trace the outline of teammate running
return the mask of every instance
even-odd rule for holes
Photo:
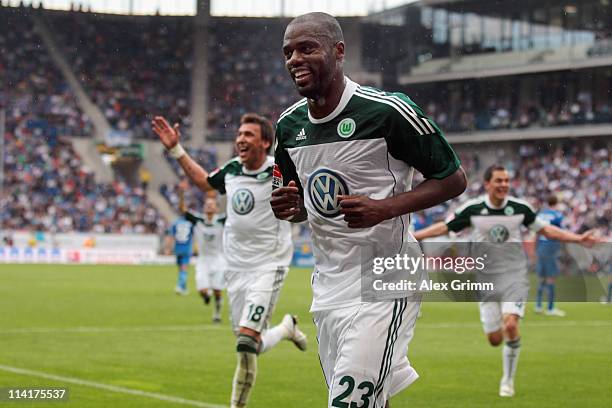
[[[484,174],[485,195],[468,201],[456,211],[454,218],[447,223],[441,222],[416,232],[414,236],[418,240],[444,235],[450,231],[458,232],[469,227],[473,229],[470,241],[477,243],[473,249],[473,255],[487,254],[486,268],[482,271],[481,280],[494,283],[496,290],[496,301],[480,301],[480,316],[484,331],[491,345],[496,347],[505,341],[502,351],[503,361],[503,375],[500,382],[499,395],[503,397],[511,397],[515,394],[514,381],[521,345],[519,323],[524,314],[529,288],[527,272],[527,259],[523,249],[521,228],[526,227],[553,240],[591,245],[597,241],[590,232],[579,235],[556,227],[537,217],[534,209],[525,201],[509,196],[510,175],[503,166],[496,165],[488,168]]]
[[[176,159],[192,182],[203,191],[217,190],[228,196],[223,244],[227,265],[225,279],[230,303],[232,324],[237,338],[237,364],[232,387],[231,408],[245,407],[257,374],[257,354],[268,351],[283,339],[291,340],[301,351],[307,348],[307,337],[298,329],[295,317],[286,314],[281,323],[271,329],[267,327],[286,276],[293,252],[290,227],[289,223],[275,219],[270,208],[270,197],[272,190],[272,176],[273,158],[266,155],[273,141],[273,131],[269,120],[255,114],[244,114],[234,143],[239,156],[209,174],[186,153],[179,143],[180,134],[178,125],[171,126],[163,117],[155,117],[151,126],[171,156]]]

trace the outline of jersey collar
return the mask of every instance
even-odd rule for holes
[[[250,175],[254,175],[258,174],[262,172],[272,165],[271,160],[271,156],[266,156],[266,159],[260,168],[254,170],[250,170],[245,167],[243,164],[242,169],[243,174]]]
[[[345,80],[346,84],[343,93],[339,102],[335,109],[327,116],[323,118],[317,119],[312,116],[309,109],[308,112],[308,116],[311,123],[316,124],[320,124],[328,122],[332,120],[338,116],[344,109],[355,92],[359,85],[351,80],[345,76]]]

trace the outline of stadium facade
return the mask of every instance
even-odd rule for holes
[[[61,203],[71,220],[64,229],[86,231],[96,227],[97,215],[88,214],[87,207],[95,209],[96,191],[113,191],[109,184],[120,179],[133,186],[141,180],[141,169],[149,171],[143,192],[129,193],[129,200],[143,204],[149,219],[147,230],[163,230],[163,224],[155,226],[154,206],[169,220],[176,210],[178,169],[173,161],[164,159],[148,125],[152,115],[163,114],[182,125],[184,136],[191,136],[191,152],[209,169],[231,156],[236,122],[245,111],[257,111],[274,119],[299,98],[285,71],[280,45],[288,18],[248,18],[211,16],[209,1],[199,0],[197,16],[130,16],[92,13],[79,10],[56,11],[27,7],[0,7],[0,17],[5,27],[13,27],[2,36],[0,65],[7,81],[0,93],[0,107],[6,111],[6,153],[20,150],[19,137],[33,137],[32,146],[42,149],[57,137],[74,148],[83,164],[103,186],[87,181],[92,205],[79,204],[73,196]],[[601,174],[609,159],[612,128],[612,17],[608,0],[548,1],[458,1],[424,0],[363,17],[340,18],[347,40],[346,72],[358,83],[405,92],[437,122],[460,153],[471,179],[476,181],[484,168],[493,162],[507,164],[521,180],[528,180],[527,172],[551,167],[560,156],[572,166],[590,159],[585,171],[562,186],[560,195],[580,189],[576,181],[590,174],[604,191],[610,191],[610,173]],[[22,203],[18,163],[6,154],[10,167],[5,167],[6,204],[2,215],[3,225],[9,229],[16,225],[39,228],[27,215],[33,213],[51,222],[58,216],[46,214],[54,205],[38,187],[40,209]],[[102,232],[143,229],[111,219],[97,228]],[[599,206],[609,220],[609,200],[598,196],[587,206]],[[544,184],[529,193],[537,202],[550,187]],[[530,163],[534,156],[546,158],[535,170]],[[196,203],[202,198],[195,190],[186,195]],[[44,176],[61,185],[60,175]],[[545,178],[558,177],[550,170]],[[43,155],[37,161],[50,160]]]

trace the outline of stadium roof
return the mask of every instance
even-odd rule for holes
[[[209,0],[211,5],[211,14],[221,16],[293,16],[312,11],[324,11],[337,16],[358,16],[380,11],[414,2],[414,0],[272,0]],[[37,7],[42,3],[43,8],[69,10],[74,3],[75,8],[81,7],[86,10],[94,12],[118,14],[154,14],[158,12],[163,15],[195,15],[197,0],[0,0],[3,5],[17,6],[21,3]]]

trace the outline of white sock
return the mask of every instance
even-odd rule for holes
[[[282,340],[287,338],[289,334],[286,327],[280,324],[267,330],[262,333],[261,338],[260,354],[265,352],[269,350],[278,344]]]
[[[253,386],[254,385],[257,372],[257,356],[255,353],[247,352],[238,352],[238,362],[233,381],[231,403],[231,408],[245,408]]]
[[[502,352],[503,360],[503,381],[513,381],[515,375],[519,357],[520,351],[520,338],[516,338],[518,339],[508,341],[504,344]]]

